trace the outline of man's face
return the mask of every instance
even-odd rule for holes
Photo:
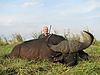
[[[43,31],[44,33],[48,33],[48,27],[43,27]]]

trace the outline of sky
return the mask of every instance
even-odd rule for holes
[[[54,31],[57,31],[58,34],[62,34],[67,31],[70,30],[70,32],[75,33],[79,33],[81,31],[89,29],[92,34],[93,34],[96,39],[100,40],[100,5],[100,0],[0,0],[0,36],[8,36],[15,33],[19,33],[26,37],[31,37],[30,34],[33,33],[37,33],[41,31],[42,27],[46,25],[48,26],[52,25],[51,33],[54,33]]]

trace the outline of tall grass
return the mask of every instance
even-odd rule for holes
[[[10,40],[5,37],[0,37],[0,46],[4,46],[12,44],[17,44],[22,42],[25,41],[25,37],[21,37],[23,36],[19,33],[15,33],[14,35],[13,33]],[[89,39],[88,35],[83,33],[82,31],[81,34],[82,35],[76,34],[71,34],[69,30],[66,32],[65,31],[63,37],[69,40],[79,40],[77,41],[81,40],[79,41],[84,41],[88,39]],[[34,33],[34,32],[30,35],[34,38],[32,39],[38,39],[39,35],[43,32],[38,33]],[[93,45],[98,46],[100,42],[100,41],[96,40],[96,39],[95,37],[93,44]],[[56,29],[54,32],[56,32],[53,34],[57,34],[57,33]],[[89,30],[88,29],[88,31],[89,31]]]
[[[25,37],[21,37],[23,36],[19,33],[16,33],[12,34],[12,35],[10,40],[9,40],[5,37],[0,37],[0,45],[5,45],[19,43],[25,41]],[[70,33],[70,29],[69,28],[67,32],[65,31],[64,31],[63,37],[70,40],[71,39],[77,40],[81,40],[81,39],[84,41],[88,39],[89,37],[85,34],[82,32],[81,35],[77,34],[72,34]],[[32,32],[31,37],[32,35],[33,39],[38,39],[39,35],[43,33],[42,32],[36,33]],[[58,34],[58,31],[56,30],[54,30],[54,34]],[[93,43],[96,45],[98,41],[95,39],[96,42]],[[89,31],[89,29],[86,30]],[[82,38],[82,37],[83,37],[84,38]]]
[[[5,46],[6,45],[19,43],[24,41],[24,39],[21,34],[17,33],[13,34],[12,35],[12,36],[10,40],[5,37],[0,37],[0,43],[1,47],[3,44]]]
[[[24,39],[21,34],[17,33],[13,34],[12,33],[12,38],[11,43],[17,43],[25,41],[24,40]]]
[[[32,39],[38,39],[39,35],[43,33],[42,32],[38,33],[34,33],[34,31],[31,36],[34,38]]]
[[[0,43],[1,47],[3,45],[8,45],[9,44],[7,38],[5,37],[0,37]]]

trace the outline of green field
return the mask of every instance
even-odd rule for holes
[[[38,61],[40,60],[35,61],[37,60],[32,60],[28,61],[30,60],[16,59],[11,59],[3,58],[3,56],[11,52],[12,48],[16,45],[12,45],[0,46],[0,75],[100,75],[100,42],[97,43],[91,46],[87,49],[85,51],[91,56],[89,61],[80,60],[78,61],[78,65],[77,65],[73,67],[67,67],[66,64],[56,63],[49,62],[48,60]]]

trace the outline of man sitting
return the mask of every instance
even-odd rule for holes
[[[48,31],[48,27],[46,26],[44,26],[42,30],[43,33],[40,35],[39,35],[38,39],[43,38],[44,38],[44,37],[49,35]]]

